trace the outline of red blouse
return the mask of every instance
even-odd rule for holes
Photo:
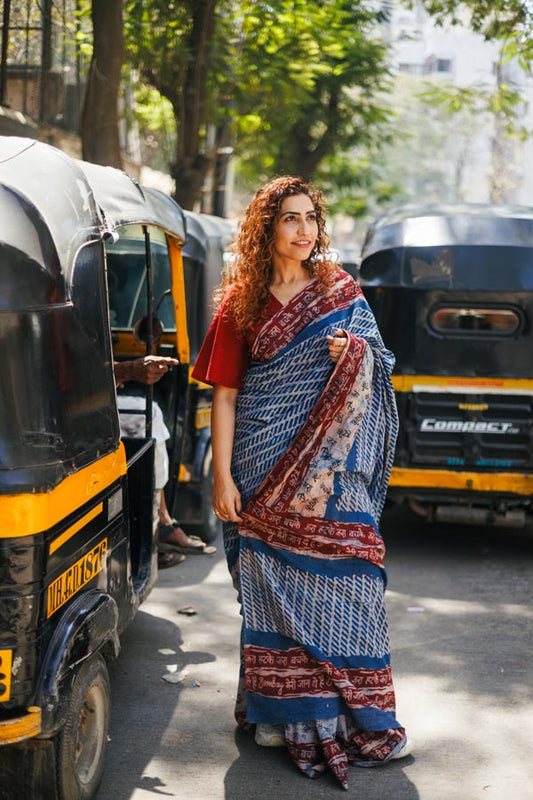
[[[254,331],[254,335],[248,338],[236,330],[234,319],[224,312],[225,303],[223,301],[211,323],[202,345],[192,372],[192,378],[210,384],[219,384],[230,388],[241,389],[243,385],[245,375],[249,365],[253,340],[263,323],[259,324]],[[282,307],[282,303],[271,294],[267,314],[269,319]]]

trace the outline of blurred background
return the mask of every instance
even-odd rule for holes
[[[168,192],[185,208],[235,218],[260,183],[277,174],[292,173],[314,181],[327,194],[333,243],[346,261],[356,261],[367,224],[383,211],[404,203],[485,202],[528,204],[532,195],[532,115],[533,83],[529,68],[532,49],[531,7],[527,0],[411,0],[318,1],[273,0],[269,3],[231,0],[45,0],[1,0],[0,133],[42,139],[88,161],[122,167],[142,183]]]

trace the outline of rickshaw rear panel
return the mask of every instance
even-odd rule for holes
[[[465,205],[402,209],[380,220],[370,229],[363,251],[360,275],[362,288],[377,317],[384,340],[397,356],[393,378],[400,420],[400,430],[388,497],[408,501],[414,510],[431,519],[516,526],[530,520],[533,488],[533,377],[531,357],[533,341],[533,209]]]
[[[21,526],[18,537],[2,538],[0,564],[2,579],[0,586],[0,606],[2,610],[2,632],[0,636],[0,646],[11,653],[12,666],[9,685],[1,700],[3,710],[11,713],[22,712],[32,703],[36,703],[35,686],[41,666],[57,628],[57,621],[73,603],[86,602],[86,595],[81,590],[97,590],[103,595],[112,597],[117,609],[116,635],[121,633],[133,616],[129,596],[132,591],[127,557],[128,537],[127,519],[122,512],[122,501],[117,504],[117,497],[127,490],[123,476],[113,480],[103,491],[98,491],[99,482],[93,466],[87,478],[93,483],[84,490],[94,495],[90,500],[69,513],[66,492],[70,492],[74,504],[78,495],[71,481],[68,487],[61,486],[45,496],[48,502],[39,509],[31,509],[31,500],[39,500],[39,495],[27,497],[25,509],[34,527],[43,527],[42,532],[26,534]],[[60,512],[62,506],[68,513],[55,523],[50,523]],[[76,661],[91,654],[88,648],[85,653],[77,652]],[[74,478],[78,484],[83,476],[79,473]],[[65,670],[72,666],[67,660]],[[78,609],[79,619],[84,614]],[[91,643],[86,639],[87,649]]]

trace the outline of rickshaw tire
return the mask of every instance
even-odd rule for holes
[[[110,722],[111,693],[108,671],[104,658],[98,652],[82,664],[74,680],[70,695],[66,723],[56,737],[56,780],[59,800],[92,800],[100,783],[104,769]]]

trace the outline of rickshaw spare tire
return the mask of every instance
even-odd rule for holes
[[[93,798],[103,774],[110,721],[110,685],[107,667],[104,659],[100,654],[96,654],[82,664],[74,681],[70,697],[66,723],[57,736],[56,775],[59,800],[89,800]]]

